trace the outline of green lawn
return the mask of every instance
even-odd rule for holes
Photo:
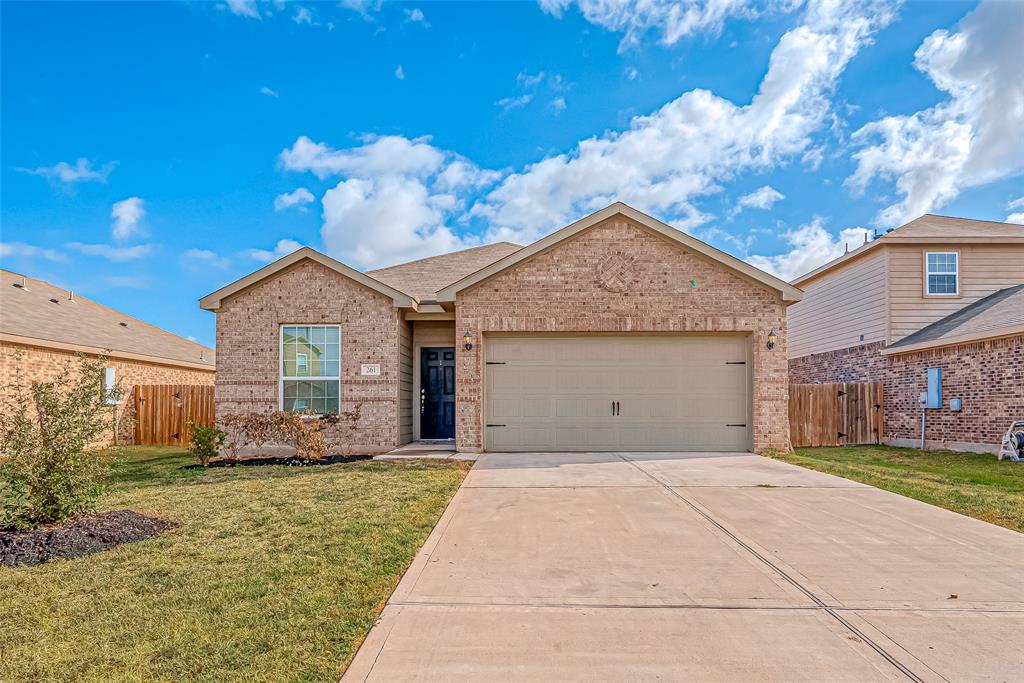
[[[975,454],[949,451],[929,451],[881,446],[798,448],[795,453],[777,454],[773,457],[798,465],[865,483],[1008,528],[1024,532],[1024,464],[998,460],[994,455]]]
[[[138,447],[131,449],[100,509],[132,509],[173,519],[181,526],[161,536],[71,561],[55,561],[36,567],[0,568],[0,680],[9,681],[229,681],[337,681],[386,600],[460,484],[465,470],[453,465],[401,465],[365,462],[306,468],[276,466],[184,470],[189,456],[181,449]]]

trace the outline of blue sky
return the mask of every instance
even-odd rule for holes
[[[1024,3],[773,2],[756,7],[734,0],[687,4],[550,0],[510,3],[236,2],[225,3],[1,3],[2,99],[0,106],[0,256],[3,267],[44,279],[206,344],[213,343],[214,316],[198,309],[197,299],[300,245],[311,245],[361,269],[503,239],[527,243],[618,198],[779,275],[792,278],[863,240],[864,229],[893,227],[926,212],[1024,222],[1024,62],[1018,41],[1024,33]]]

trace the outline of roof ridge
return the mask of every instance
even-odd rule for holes
[[[913,220],[916,220],[928,216],[936,218],[941,218],[974,222],[985,223],[991,223],[999,225],[1005,225],[1016,226],[1020,224],[1004,221],[981,219],[943,214],[930,213],[926,213]],[[913,221],[909,221],[908,223],[898,227],[903,227]]]
[[[455,251],[443,253],[399,263],[371,270],[365,271],[367,275],[427,261],[438,258],[456,255],[500,245],[507,245],[521,249],[522,245],[502,240],[502,241],[479,245]]]

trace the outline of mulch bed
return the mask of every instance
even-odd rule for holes
[[[141,514],[128,510],[121,510],[95,514],[75,520],[62,526],[27,530],[0,530],[0,566],[36,565],[54,558],[74,558],[109,549],[121,544],[135,542],[151,537],[176,526],[174,522]]]
[[[282,465],[287,466],[320,466],[356,462],[373,458],[369,455],[334,455],[324,457],[318,460],[305,460],[291,456],[275,457],[261,456],[234,458],[219,458],[210,461],[208,468],[222,467]],[[203,469],[203,465],[194,464],[185,466],[185,469]]]

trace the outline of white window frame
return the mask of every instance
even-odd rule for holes
[[[959,251],[948,250],[946,251],[924,251],[924,294],[928,297],[960,297],[960,255]],[[955,279],[955,292],[942,292],[934,293],[930,291],[929,275],[953,275]],[[955,258],[955,269],[951,272],[938,272],[932,273],[930,270],[929,255],[953,255]]]
[[[278,409],[284,411],[284,385],[286,380],[293,381],[336,381],[338,385],[338,412],[342,412],[342,389],[341,385],[342,367],[341,353],[342,341],[342,333],[341,326],[337,324],[309,323],[279,323],[278,360]],[[339,355],[338,362],[338,376],[318,376],[284,377],[284,343],[283,332],[285,327],[307,327],[336,328],[338,332]]]

